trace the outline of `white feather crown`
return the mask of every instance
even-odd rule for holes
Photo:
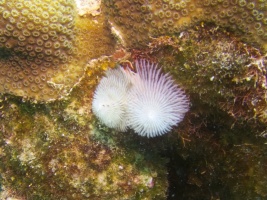
[[[107,126],[111,128],[115,128],[121,131],[126,131],[128,126],[138,134],[142,136],[153,137],[165,134],[170,131],[173,127],[183,120],[185,114],[189,109],[189,101],[183,90],[179,88],[170,75],[162,73],[161,68],[158,68],[157,64],[144,60],[140,60],[135,62],[137,72],[135,73],[121,67],[114,69],[110,69],[106,72],[106,76],[102,78],[95,92],[93,100],[92,109],[95,115]]]

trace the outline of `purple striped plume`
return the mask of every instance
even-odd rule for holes
[[[183,120],[185,114],[189,108],[189,101],[183,90],[179,88],[172,78],[169,74],[164,74],[159,67],[155,64],[145,60],[140,60],[135,63],[137,71],[137,75],[135,75],[133,84],[128,95],[127,106],[127,125],[137,133],[142,136],[153,137],[162,135],[168,132],[176,125]]]

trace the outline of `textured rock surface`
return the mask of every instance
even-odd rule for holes
[[[204,24],[182,31],[178,38],[165,36],[154,39],[147,49],[133,51],[133,58],[145,57],[160,63],[164,70],[172,74],[180,85],[190,96],[191,105],[190,112],[182,124],[178,126],[178,130],[170,134],[171,140],[168,155],[170,155],[170,199],[198,199],[223,198],[244,199],[266,198],[266,191],[267,177],[264,169],[267,163],[266,148],[266,111],[267,107],[266,96],[266,57],[261,51],[241,42],[224,29]]]
[[[193,93],[197,94],[202,101],[221,109],[225,111],[233,117],[239,120],[245,120],[255,119],[264,123],[267,122],[266,114],[267,106],[266,98],[267,94],[266,69],[266,57],[262,52],[257,49],[250,47],[243,43],[238,41],[235,37],[229,36],[229,33],[217,28],[213,26],[199,26],[184,32],[180,39],[175,38],[163,37],[154,41],[151,45],[152,51],[168,46],[170,51],[174,53],[169,56],[167,50],[160,52],[164,54],[163,65],[167,71],[171,71],[179,82]]]
[[[166,159],[160,157],[156,150],[157,146],[152,149],[140,144],[139,138],[132,134],[117,133],[99,124],[91,115],[92,81],[96,81],[96,75],[102,70],[107,60],[102,63],[98,61],[97,65],[89,65],[97,70],[91,76],[87,75],[80,87],[74,90],[68,101],[45,104],[29,104],[13,98],[1,99],[0,158],[1,164],[0,168],[2,191],[0,195],[1,199],[18,196],[22,199],[137,199],[165,199],[167,187]]]

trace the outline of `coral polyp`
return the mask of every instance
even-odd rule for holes
[[[161,68],[158,68],[157,64],[151,63],[145,60],[141,60],[136,62],[137,73],[140,78],[134,84],[128,96],[128,120],[127,118],[128,126],[131,128],[138,134],[142,136],[153,137],[157,136],[162,135],[170,131],[172,127],[176,125],[183,120],[185,114],[189,108],[189,103],[188,99],[183,90],[179,88],[170,75],[162,73]]]

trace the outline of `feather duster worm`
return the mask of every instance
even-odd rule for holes
[[[174,81],[169,74],[163,74],[160,67],[159,69],[156,64],[151,63],[145,60],[136,61],[136,66],[138,78],[135,77],[135,81],[128,95],[127,107],[127,122],[128,126],[141,136],[153,137],[164,134],[171,130],[171,128],[181,122],[189,108],[189,102],[187,97]]]
[[[106,76],[102,78],[99,84],[96,89],[93,99],[92,106],[93,113],[99,118],[102,123],[111,128],[115,128],[121,131],[125,131],[127,128],[125,119],[126,115],[126,111],[127,93],[131,84],[130,80],[124,69],[120,67],[121,68],[107,70]]]
[[[158,68],[156,64],[143,60],[135,62],[137,71],[136,74],[128,69],[119,68],[115,69],[110,69],[106,72],[106,76],[102,78],[95,92],[93,100],[92,109],[95,115],[107,126],[111,128],[115,128],[121,131],[126,131],[128,126],[141,136],[153,137],[167,133],[174,126],[181,122],[189,108],[189,102],[187,97],[174,81],[169,74],[162,73],[161,68]]]

